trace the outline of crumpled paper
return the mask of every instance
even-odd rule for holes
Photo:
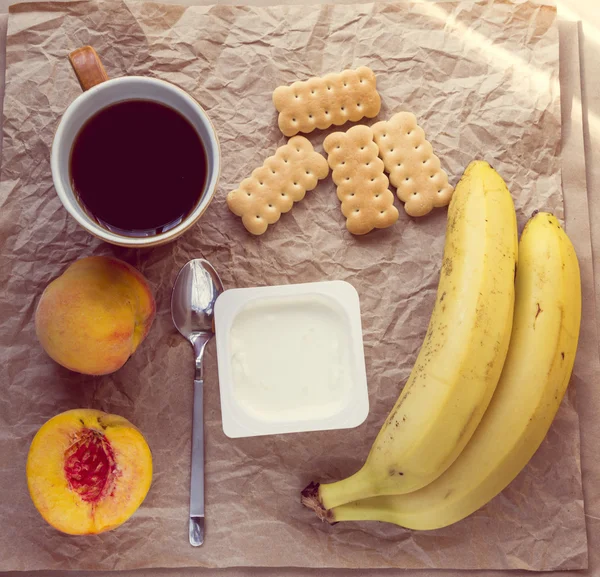
[[[269,97],[276,85],[364,63],[375,69],[384,104],[379,119],[405,108],[415,113],[455,185],[468,161],[484,157],[505,177],[514,197],[521,226],[534,209],[551,210],[562,217],[559,148],[558,40],[554,9],[546,5],[461,2],[267,7],[193,7],[127,2],[38,3],[13,7],[8,31],[3,163],[0,188],[0,264],[6,279],[0,298],[0,368],[4,392],[0,400],[0,484],[3,494],[0,504],[0,569],[130,569],[144,567],[229,566],[578,569],[586,566],[587,556],[579,455],[579,427],[572,386],[545,442],[524,472],[497,498],[467,520],[444,530],[420,533],[378,523],[324,525],[299,505],[299,492],[311,479],[334,480],[354,472],[362,463],[385,415],[393,404],[418,352],[433,303],[444,238],[445,210],[415,221],[403,214],[395,227],[359,238],[347,234],[332,181],[324,182],[260,238],[251,237],[227,208],[223,197],[284,141]],[[367,422],[358,429],[232,440],[222,434],[214,344],[206,352],[207,533],[204,547],[195,550],[187,543],[192,351],[171,325],[169,293],[178,270],[190,258],[202,256],[214,263],[227,288],[333,279],[350,281],[360,294],[371,409]],[[50,177],[49,152],[57,120],[80,91],[65,55],[83,43],[94,45],[112,77],[128,74],[155,76],[175,83],[194,95],[206,108],[220,135],[224,168],[217,196],[199,223],[173,244],[137,252],[104,245],[76,226],[55,195]],[[86,538],[63,536],[41,521],[28,496],[23,468],[29,444],[38,427],[54,414],[73,407],[92,407],[123,415],[142,428],[154,453],[155,475],[150,494],[134,518],[115,532]],[[157,320],[147,340],[122,370],[108,377],[79,376],[55,365],[36,343],[32,316],[43,287],[75,259],[92,254],[113,254],[137,266],[149,278],[158,302]],[[319,151],[325,133],[309,136]]]

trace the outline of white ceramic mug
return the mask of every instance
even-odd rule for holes
[[[163,244],[175,239],[192,226],[205,212],[215,193],[220,172],[220,150],[216,132],[206,113],[197,101],[179,87],[159,79],[131,76],[109,79],[95,51],[87,45],[70,54],[69,58],[77,75],[84,92],[71,103],[64,114],[56,131],[51,152],[51,167],[54,185],[58,195],[64,206],[83,228],[100,239],[113,244],[129,247],[148,247]],[[180,223],[168,231],[148,236],[126,236],[112,231],[102,226],[82,208],[72,187],[70,172],[70,157],[74,140],[86,121],[102,109],[112,104],[126,100],[148,100],[161,103],[177,111],[185,117],[195,129],[205,149],[207,160],[207,175],[205,187],[199,201],[190,214]]]

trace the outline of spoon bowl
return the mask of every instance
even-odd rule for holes
[[[190,341],[194,332],[214,332],[213,320],[214,304],[218,296],[223,290],[223,285],[217,273],[210,263],[203,259],[195,259],[189,261],[181,270],[178,275],[173,289],[171,305],[173,321],[177,329],[184,338]]]

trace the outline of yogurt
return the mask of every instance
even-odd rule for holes
[[[347,402],[353,379],[350,361],[351,344],[343,313],[331,298],[314,294],[312,295],[259,299],[244,306],[233,320],[230,332],[230,349],[234,396],[240,407],[254,417],[270,421],[320,419],[329,417],[341,411]]]
[[[230,290],[221,294],[215,305],[215,322],[222,420],[225,434],[233,438],[271,434],[355,427],[363,422],[368,412],[368,398],[358,294],[349,283],[338,281]]]

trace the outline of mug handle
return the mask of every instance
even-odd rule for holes
[[[109,79],[109,78],[96,51],[90,46],[84,46],[70,53],[68,57],[83,91],[85,91]]]

